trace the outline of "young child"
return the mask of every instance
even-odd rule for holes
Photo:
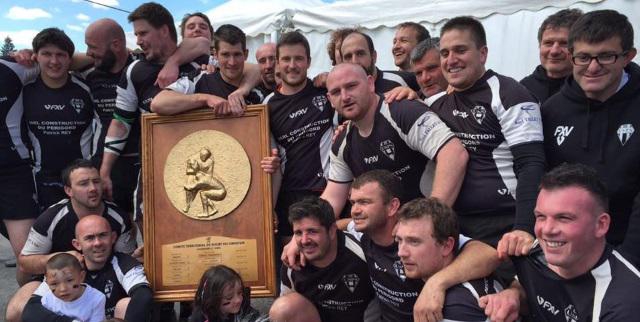
[[[257,322],[268,321],[267,316],[261,316],[259,312],[250,305],[249,288],[245,288],[240,275],[232,269],[223,265],[210,267],[201,278],[195,297],[195,311],[188,321],[193,322]]]
[[[90,322],[102,322],[105,318],[105,304],[106,298],[104,294],[97,290],[83,283],[85,276],[85,271],[75,256],[67,253],[60,253],[50,258],[47,262],[46,267],[45,280],[36,293],[42,296],[41,302],[43,306],[53,312],[76,319],[73,321]],[[45,282],[48,287],[44,287]]]

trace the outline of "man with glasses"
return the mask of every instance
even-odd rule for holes
[[[566,162],[581,163],[593,167],[606,184],[608,191],[611,224],[606,240],[613,245],[621,245],[621,250],[629,252],[627,257],[637,262],[640,257],[640,248],[634,246],[640,242],[640,213],[640,198],[636,198],[640,191],[640,173],[637,168],[640,161],[640,133],[634,133],[640,129],[640,67],[631,61],[637,53],[633,45],[633,28],[626,16],[612,10],[601,10],[584,14],[570,29],[568,44],[573,64],[573,73],[559,93],[548,100],[542,107],[546,156],[549,169]]]

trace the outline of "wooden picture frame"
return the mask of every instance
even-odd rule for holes
[[[143,114],[142,119],[142,168],[143,194],[144,266],[156,301],[193,301],[201,275],[210,265],[224,264],[233,268],[240,273],[246,286],[251,286],[251,297],[272,297],[276,295],[276,278],[274,252],[274,226],[271,187],[271,177],[261,169],[260,162],[263,157],[270,155],[269,119],[266,105],[248,106],[244,114],[238,117],[216,117],[211,110],[203,109],[172,116],[161,116],[154,114]],[[221,203],[231,200],[237,204],[236,208],[229,206],[224,217],[214,218],[225,212],[226,203],[216,208],[215,203],[206,198],[203,190],[187,190],[195,186],[189,184],[189,167],[188,161],[198,162],[199,153],[191,157],[183,151],[200,151],[211,150],[213,171],[219,171],[220,182],[224,182],[226,196]],[[245,169],[242,162],[234,160],[237,143],[225,145],[228,140],[237,142],[246,153],[249,169]],[[209,218],[189,217],[194,211],[200,211],[202,217],[214,212]],[[249,182],[241,178],[237,173],[250,174]],[[207,157],[205,152],[201,152],[203,162]],[[207,204],[213,204],[214,210],[209,210]],[[193,191],[189,208],[189,194]],[[204,146],[199,150],[194,147]],[[242,195],[243,188],[247,194]]]

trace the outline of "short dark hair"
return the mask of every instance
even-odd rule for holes
[[[71,186],[70,177],[71,173],[75,170],[81,168],[89,168],[93,169],[98,170],[96,166],[94,165],[92,161],[84,159],[76,159],[70,163],[63,169],[61,173],[61,177],[63,185],[69,187]]]
[[[436,198],[433,197],[429,198],[418,198],[408,202],[401,207],[397,214],[398,222],[403,222],[414,219],[430,219],[433,226],[433,237],[438,243],[443,244],[451,236],[454,240],[454,249],[456,249],[458,244],[459,230],[459,226],[456,214],[452,208],[441,202]]]
[[[225,316],[220,310],[223,299],[223,294],[224,288],[228,285],[233,285],[238,282],[244,289],[244,285],[241,277],[236,271],[229,267],[224,265],[218,265],[211,267],[203,273],[198,286],[195,297],[195,306],[211,321],[221,321]],[[243,294],[243,304],[248,303],[247,294]]]
[[[60,29],[54,27],[48,28],[42,30],[33,38],[32,43],[33,51],[36,53],[42,48],[48,45],[53,45],[64,51],[68,53],[69,57],[73,56],[74,51],[75,47],[71,39]]]
[[[404,22],[400,24],[399,24],[397,28],[397,29],[404,28],[412,28],[415,30],[416,34],[416,38],[418,43],[430,38],[430,35],[428,31],[425,27],[418,23],[414,22]]]
[[[332,206],[326,200],[313,196],[312,197],[308,197],[291,205],[289,208],[288,220],[291,225],[295,222],[307,218],[313,218],[319,221],[320,224],[328,230],[335,224],[336,220]]]
[[[582,41],[593,44],[602,42],[617,36],[620,38],[621,46],[623,51],[627,51],[633,48],[634,31],[631,24],[626,16],[614,10],[597,10],[582,15],[573,25],[570,29],[568,43],[570,52],[574,50],[573,49],[575,42]]]
[[[220,26],[213,35],[215,49],[219,51],[219,42],[223,41],[231,45],[235,45],[240,43],[243,51],[246,50],[246,36],[244,32],[239,28],[233,25],[229,24],[225,24]]]
[[[608,211],[609,207],[609,202],[608,193],[605,184],[603,183],[594,169],[588,166],[581,164],[575,164],[563,163],[550,171],[543,176],[540,184],[540,188],[546,190],[553,190],[571,187],[578,187],[587,190],[593,196],[597,203],[604,211]]]
[[[208,16],[201,12],[196,12],[194,13],[189,13],[185,14],[182,20],[180,25],[181,35],[184,39],[184,34],[187,21],[191,18],[196,16],[202,18],[207,24],[211,35],[213,36],[214,31],[212,25]]]
[[[371,37],[367,34],[358,30],[356,30],[344,36],[343,41],[349,36],[350,36],[353,34],[361,35],[365,40],[367,42],[367,46],[371,55],[373,55],[373,53],[375,50],[373,41]]]
[[[342,43],[342,42],[347,35],[351,33],[360,30],[356,27],[352,28],[340,28],[332,32],[330,38],[329,42],[327,45],[327,50],[329,57],[332,62],[332,65],[336,65],[337,63],[335,56],[335,52],[336,46],[338,42]]]
[[[74,269],[78,271],[83,271],[83,267],[76,257],[68,253],[59,253],[49,258],[46,264],[46,271],[53,270],[58,270],[69,267]]]
[[[286,46],[301,45],[305,48],[306,56],[307,54],[307,59],[311,60],[310,52],[310,48],[309,43],[306,37],[297,31],[291,31],[293,32],[288,32],[282,35],[278,41],[276,47],[276,59],[278,60],[280,56],[279,52],[280,46]]]
[[[177,42],[177,34],[172,15],[164,6],[154,2],[148,2],[141,5],[128,15],[128,21],[131,23],[137,20],[145,20],[156,29],[158,29],[165,25],[166,25],[170,33],[171,39],[175,42]]]
[[[563,9],[547,17],[543,22],[539,28],[538,33],[538,42],[541,42],[544,31],[548,29],[552,29],[565,28],[570,29],[575,22],[584,14],[580,9]]]
[[[469,16],[459,16],[452,19],[446,22],[442,28],[440,34],[440,38],[445,33],[451,30],[457,29],[458,30],[466,30],[470,32],[473,39],[475,43],[477,48],[485,47],[487,43],[485,31],[481,22],[474,18]]]
[[[427,52],[433,49],[439,51],[439,47],[440,37],[432,37],[434,38],[429,38],[418,43],[411,52],[410,56],[410,60],[412,64],[414,64],[422,59]]]
[[[404,188],[400,179],[400,178],[387,170],[377,169],[363,173],[354,180],[351,186],[351,189],[358,189],[368,183],[376,183],[380,186],[384,203],[387,204],[394,198],[400,199],[401,203],[406,201],[405,196]]]

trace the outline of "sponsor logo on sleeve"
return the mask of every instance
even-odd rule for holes
[[[633,125],[631,124],[623,124],[618,128],[617,133],[620,143],[624,146],[628,141],[631,137],[635,131]]]

